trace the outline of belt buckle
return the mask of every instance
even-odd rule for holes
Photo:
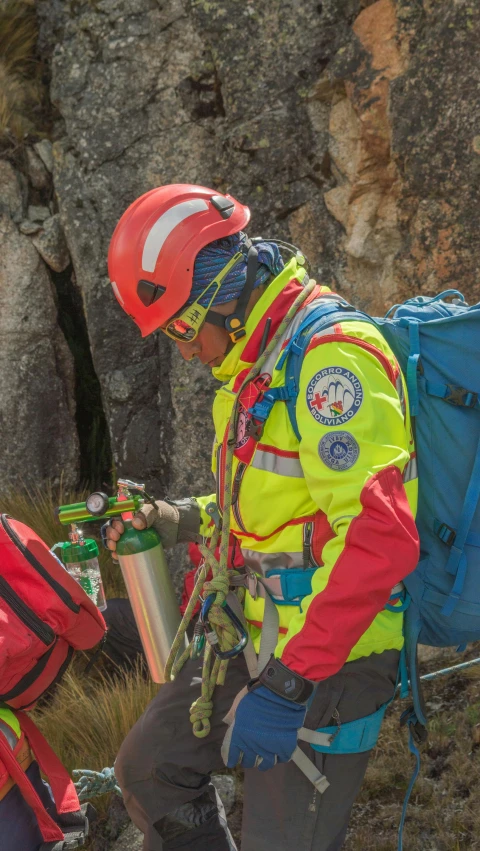
[[[252,598],[256,600],[258,596],[258,578],[255,572],[247,569],[246,576],[246,589]]]

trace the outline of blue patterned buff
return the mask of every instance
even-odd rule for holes
[[[191,304],[199,298],[207,286],[224,267],[235,253],[241,251],[244,255],[244,260],[236,264],[224,280],[212,304],[219,305],[238,298],[245,284],[246,279],[247,259],[248,250],[245,245],[246,233],[240,232],[231,236],[214,241],[205,246],[198,254],[195,261],[192,290],[186,305]],[[258,269],[254,288],[263,284],[272,276],[278,275],[284,267],[284,263],[277,245],[273,242],[260,242],[255,245],[258,252]],[[200,305],[204,306],[208,304],[210,296],[208,292],[205,297],[200,299]]]

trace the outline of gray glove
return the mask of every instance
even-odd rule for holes
[[[168,500],[155,502],[156,508],[147,503],[133,516],[132,525],[139,530],[152,526],[160,535],[164,547],[168,548],[182,542],[200,542],[202,538],[200,531],[200,509],[195,499],[190,498],[173,501]],[[102,527],[102,539],[105,546],[112,552],[112,557],[116,560],[116,544],[124,530],[124,523],[119,517],[111,520]]]
[[[151,505],[147,503],[136,513],[135,517],[143,516],[147,527],[153,527],[159,533],[164,547],[169,548],[183,542],[198,542],[202,540],[200,533],[200,509],[195,499],[191,498],[186,498],[179,500],[172,500],[156,501],[156,509]]]

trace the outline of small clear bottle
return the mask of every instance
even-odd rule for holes
[[[85,539],[77,533],[75,540],[56,545],[55,549],[61,549],[61,560],[65,568],[69,573],[79,584],[95,605],[103,612],[107,607],[107,602],[105,596],[98,558],[99,552],[97,544],[93,539]]]

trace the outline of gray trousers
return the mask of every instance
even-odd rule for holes
[[[230,662],[225,686],[216,688],[210,735],[202,740],[193,735],[189,719],[190,704],[200,695],[201,664],[189,660],[174,682],[165,684],[123,742],[115,765],[116,773],[130,817],[145,836],[144,851],[175,851],[180,848],[198,851],[230,851],[235,848],[227,834],[224,822],[219,816],[209,774],[224,769],[220,749],[226,729],[223,719],[237,694],[249,679],[243,656]],[[266,772],[248,768],[245,774],[241,851],[339,851],[345,839],[350,812],[363,780],[370,753],[346,755],[326,755],[316,752],[307,743],[301,746],[328,779],[331,785],[321,796],[293,763],[281,764]],[[336,709],[342,723],[371,714],[393,695],[399,656],[398,651],[387,651],[348,663],[334,676],[320,683],[306,718],[305,726],[313,729],[329,725]]]

